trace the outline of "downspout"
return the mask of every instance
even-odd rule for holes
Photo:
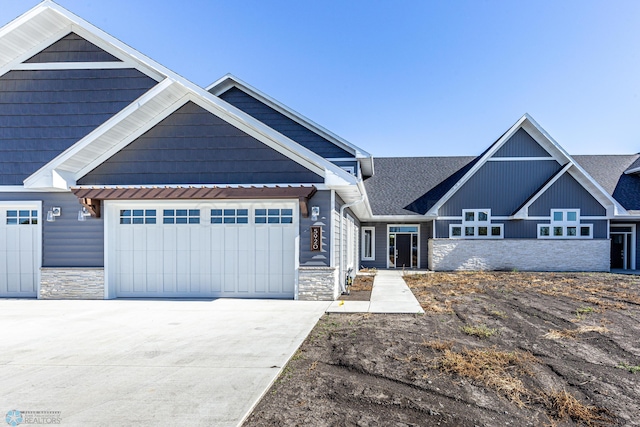
[[[363,196],[358,200],[347,204],[342,205],[340,208],[340,218],[339,241],[339,275],[340,293],[346,293],[346,288],[344,284],[344,267],[343,250],[344,216],[344,210],[347,208],[363,202],[365,198],[365,195],[361,195]]]

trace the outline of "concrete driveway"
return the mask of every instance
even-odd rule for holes
[[[328,306],[328,302],[217,299],[206,301],[129,300],[81,301],[0,300],[0,327],[2,342],[0,353],[0,423],[10,410],[19,410],[24,417],[59,417],[63,426],[164,426],[173,425],[234,426],[240,423],[275,379],[283,366],[309,333]]]

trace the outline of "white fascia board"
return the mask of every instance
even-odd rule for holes
[[[512,219],[528,219],[528,210],[531,205],[537,200],[562,176],[574,165],[570,161],[550,180],[535,194],[529,199],[525,205],[514,214],[512,215]]]
[[[573,166],[569,171],[570,175],[579,183],[606,209],[607,215],[610,218],[616,215],[623,215],[627,214],[626,209],[616,200],[610,195],[583,169],[574,161]]]
[[[522,128],[543,148],[560,164],[564,164],[568,162],[574,163],[571,157],[530,115],[526,112],[506,133],[502,135],[484,155],[425,215],[437,218],[439,208],[456,193],[488,160],[521,128]]]
[[[372,156],[369,153],[354,145],[294,110],[231,74],[227,74],[210,85],[205,89],[208,91],[213,90],[213,94],[217,96],[235,86],[247,92],[251,95],[292,120],[329,140],[345,150],[353,153],[355,158],[368,158]]]
[[[502,145],[518,130],[527,119],[527,115],[525,114],[497,141],[493,145],[478,161],[445,195],[440,198],[425,215],[429,217],[438,217],[438,211],[443,204],[447,201],[486,163],[487,159],[497,152]]]
[[[26,179],[25,178],[24,184],[26,188],[42,187],[63,188],[54,186],[53,177],[53,170],[60,169],[69,172],[77,173],[81,170],[77,168],[65,167],[65,162],[68,162],[81,153],[84,149],[90,149],[90,146],[104,134],[115,127],[124,119],[151,101],[159,94],[175,83],[169,79],[165,79],[126,107],[72,146],[57,156],[52,160]],[[77,177],[70,182],[64,184],[65,188],[74,185]],[[63,184],[59,179],[57,181],[58,186]]]
[[[25,188],[24,186],[14,185],[9,185],[5,186],[0,186],[0,193],[11,193],[44,192],[67,192],[69,191],[61,189],[55,188]]]
[[[635,174],[640,172],[640,167],[636,167],[636,168],[626,170],[624,173],[625,174]]]
[[[356,184],[356,178],[341,168],[278,132],[246,113],[197,86],[194,96],[191,100],[232,125],[238,128],[286,156],[324,177],[327,184],[336,183]]]

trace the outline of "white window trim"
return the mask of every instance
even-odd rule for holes
[[[462,219],[461,223],[455,224],[449,224],[449,238],[452,239],[504,239],[504,224],[498,223],[492,223],[491,209],[462,209]],[[481,221],[477,220],[479,212],[483,212],[487,213],[487,220]],[[475,233],[471,236],[465,236],[465,229],[468,227],[473,227]],[[478,233],[479,227],[487,227],[488,231],[487,235],[479,235]],[[474,221],[465,221],[466,213],[474,213]],[[497,227],[500,231],[499,235],[492,235],[491,232],[493,227]],[[453,236],[453,229],[458,227],[460,228],[460,236]]]
[[[589,224],[581,223],[580,209],[551,209],[550,214],[549,223],[545,223],[537,224],[537,238],[540,239],[572,239],[570,240],[580,239],[584,240],[593,239],[593,224]],[[576,212],[576,221],[567,221],[567,212]],[[576,227],[576,236],[569,236],[566,230],[570,227]],[[554,221],[554,213],[562,213],[563,221]],[[554,228],[561,227],[562,229],[562,236],[558,236],[554,235]],[[589,228],[589,236],[581,236],[581,228]],[[541,229],[548,226],[549,230],[549,235],[543,236],[541,233]]]
[[[362,230],[361,246],[362,250],[361,259],[364,261],[375,261],[375,227],[364,226],[361,228]],[[371,231],[371,238],[370,242],[371,252],[371,256],[369,257],[365,256],[365,235],[367,231]]]

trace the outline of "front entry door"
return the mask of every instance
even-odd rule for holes
[[[411,234],[396,234],[396,267],[398,268],[402,267],[407,268],[411,268],[412,264],[411,260],[412,254]]]
[[[625,268],[624,257],[625,253],[625,249],[624,245],[625,241],[625,234],[611,234],[611,268],[617,269],[621,269]]]

